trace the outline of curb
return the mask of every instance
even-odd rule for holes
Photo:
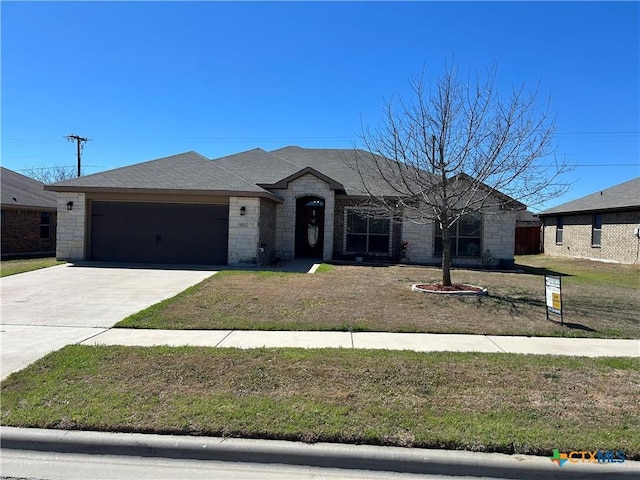
[[[2,426],[0,430],[0,447],[8,449],[103,455],[113,455],[276,464],[301,465],[317,467],[441,475],[518,479],[567,479],[638,478],[640,463],[629,461],[619,464],[573,464],[560,467],[545,457],[394,447],[322,443],[310,444],[288,441],[124,433],[16,428]]]

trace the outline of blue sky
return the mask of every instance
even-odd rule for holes
[[[540,81],[542,97],[551,96],[551,107],[557,117],[556,154],[579,165],[566,179],[574,184],[568,195],[549,201],[548,207],[640,176],[640,2],[341,2],[231,3],[209,2],[1,2],[2,47],[1,165],[19,171],[39,166],[75,165],[75,146],[63,138],[72,133],[90,138],[83,151],[84,172],[91,173],[193,150],[212,158],[259,147],[269,150],[288,145],[325,148],[351,148],[363,123],[374,126],[379,120],[387,98],[408,93],[408,79],[426,67],[425,79],[435,78],[452,57],[462,70],[477,71],[496,64],[499,87],[507,89],[525,82],[532,90]]]

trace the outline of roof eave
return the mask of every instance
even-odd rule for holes
[[[258,192],[248,191],[218,190],[175,189],[141,188],[105,187],[67,186],[49,186],[44,189],[59,192],[82,193],[131,193],[138,194],[195,195],[229,196],[242,197],[254,197],[267,198],[278,203],[283,203],[283,200],[269,192],[265,191]]]
[[[640,210],[640,205],[632,205],[630,206],[613,207],[605,208],[582,209],[580,210],[565,210],[546,212],[542,212],[535,214],[540,217],[545,217],[563,215],[585,215],[599,213],[603,213],[622,212]]]

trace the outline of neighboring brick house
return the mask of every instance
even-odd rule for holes
[[[1,206],[1,253],[3,258],[38,255],[53,255],[56,251],[56,237],[57,195],[53,192],[45,191],[42,183],[0,166]]]
[[[287,147],[269,152],[257,149],[211,160],[193,152],[189,152],[66,181],[45,188],[58,192],[58,257],[67,260],[84,260],[195,264],[267,264],[278,258],[352,259],[361,255],[370,259],[394,260],[399,258],[401,242],[408,241],[410,262],[436,264],[440,262],[441,240],[433,224],[417,225],[399,218],[369,218],[362,205],[365,195],[361,177],[346,164],[355,150]],[[495,215],[470,216],[455,226],[453,264],[481,264],[488,250],[496,260],[513,261],[516,211],[500,208],[507,202],[519,209],[525,206],[496,192]]]
[[[543,231],[544,253],[551,255],[576,257],[632,264],[640,262],[640,177],[634,179],[546,210],[538,215],[543,223]]]

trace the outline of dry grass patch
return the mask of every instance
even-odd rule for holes
[[[367,331],[457,333],[505,335],[544,335],[623,337],[640,338],[638,282],[638,268],[607,265],[588,263],[591,270],[556,260],[554,264],[528,266],[528,273],[505,273],[457,269],[453,271],[454,281],[484,286],[489,289],[489,297],[449,297],[411,292],[411,283],[439,282],[440,270],[436,268],[399,266],[377,267],[355,266],[336,266],[330,270],[315,275],[265,272],[222,272],[171,299],[125,319],[117,326],[139,328],[194,329],[342,330]],[[558,272],[563,273],[563,294],[566,328],[547,321],[545,314],[543,272]],[[522,257],[529,260],[548,261],[543,257]],[[615,269],[615,274],[606,270]]]
[[[245,350],[201,348],[67,346],[8,378],[2,385],[2,424],[13,426],[251,437],[311,441],[326,441],[526,453],[548,455],[554,447],[567,450],[612,449],[624,450],[629,457],[640,458],[640,359],[599,359],[501,354],[427,353],[375,351],[276,349]]]

